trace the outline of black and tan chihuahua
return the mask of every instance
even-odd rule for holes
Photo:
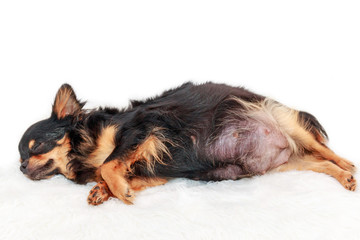
[[[356,181],[353,176],[356,167],[347,160],[338,156],[326,146],[327,134],[315,117],[308,113],[289,108],[273,100],[251,92],[243,88],[211,83],[196,85],[192,83],[186,83],[178,88],[166,91],[159,96],[142,101],[131,101],[129,107],[121,110],[114,108],[83,109],[85,103],[78,100],[71,86],[67,84],[62,85],[56,95],[50,118],[36,123],[25,132],[19,144],[21,166],[20,170],[31,179],[36,180],[48,178],[56,174],[61,174],[77,183],[98,182],[89,193],[88,204],[97,205],[105,201],[110,197],[116,197],[128,204],[132,204],[135,191],[166,183],[169,178],[187,178],[207,181],[234,180],[255,175],[260,175],[269,171],[310,170],[331,175],[339,181],[347,190],[355,191]]]

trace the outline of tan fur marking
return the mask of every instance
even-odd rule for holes
[[[99,167],[104,161],[111,153],[114,150],[115,146],[115,135],[117,130],[116,126],[112,125],[107,127],[103,129],[100,136],[97,140],[97,146],[96,150],[92,153],[90,155],[88,161],[92,166]]]
[[[107,182],[106,182],[102,179],[100,179],[97,184],[93,187],[89,193],[88,199],[88,203],[91,205],[98,205],[106,201],[111,197],[116,197],[111,191],[109,187]],[[149,187],[152,187],[161,185],[165,184],[168,180],[161,178],[149,178],[139,177],[135,177],[127,181],[132,191],[140,191],[145,189]],[[112,186],[118,187],[119,185],[112,182],[109,183],[114,185]],[[124,203],[130,204],[128,198],[126,198],[126,202]],[[103,173],[106,175],[106,171],[110,170],[103,169]],[[112,164],[113,166],[117,164]],[[131,199],[133,200],[133,196]],[[126,183],[125,186],[123,187],[126,187]],[[124,199],[119,198],[122,200]]]
[[[60,88],[55,98],[55,102],[53,108],[53,110],[56,114],[59,119],[61,119],[67,116],[67,115],[76,113],[81,111],[81,107],[79,105],[77,101],[73,96],[74,96],[73,90],[70,88]]]
[[[356,180],[349,171],[345,171],[335,164],[328,161],[325,161],[316,157],[312,155],[304,155],[306,156],[292,158],[288,163],[284,164],[273,170],[280,172],[292,170],[310,170],[316,172],[328,174],[338,180],[345,188],[349,190],[354,191],[356,187]]]
[[[49,159],[53,159],[55,162],[53,169],[58,168],[59,168],[61,173],[66,177],[69,179],[73,179],[74,178],[74,174],[67,169],[67,164],[70,160],[66,157],[71,148],[69,139],[66,134],[62,139],[57,142],[58,146],[57,146],[51,151],[45,154],[38,155],[34,156],[29,159],[29,165],[28,167],[29,171],[33,171],[37,168],[43,166]]]
[[[35,140],[31,140],[29,143],[28,149],[29,148],[30,149],[34,146],[35,142]]]
[[[134,183],[129,183],[127,177],[128,173],[131,172],[131,165],[137,161],[145,161],[149,170],[152,171],[154,167],[155,161],[164,164],[163,159],[164,154],[171,156],[169,151],[164,142],[171,142],[165,138],[163,134],[161,134],[161,128],[154,128],[150,135],[146,138],[144,142],[138,146],[136,150],[125,159],[121,159],[113,160],[102,165],[100,169],[102,179],[104,179],[113,195],[127,204],[131,204],[135,196],[131,184],[138,191],[150,186],[155,186],[161,184],[163,184],[167,181],[163,179],[143,180],[135,178]]]
[[[137,177],[133,177],[135,178],[131,179],[130,184],[131,188],[135,191],[141,191],[149,187],[152,187],[162,185],[166,183],[167,181],[166,179],[162,178],[149,178]]]
[[[171,154],[168,148],[166,147],[165,142],[170,142],[168,143],[174,144],[170,140],[166,139],[160,132],[161,128],[155,128],[152,132],[150,136],[146,138],[142,144],[138,146],[134,153],[130,155],[130,156],[126,162],[129,167],[135,162],[141,160],[145,161],[149,170],[149,171],[153,171],[155,163],[157,162],[161,164],[165,164],[163,160],[164,153],[171,158]]]
[[[127,204],[132,204],[133,198],[134,200],[134,195],[131,188],[130,187],[125,176],[126,176],[127,172],[127,166],[123,163],[117,160],[113,160],[102,165],[101,168],[101,175],[103,179],[104,179],[113,195]]]
[[[54,109],[54,112],[58,113],[57,114],[58,118],[64,118],[66,115],[66,107],[70,98],[72,92],[67,89],[60,89],[56,97]]]
[[[197,141],[196,137],[192,135],[191,138],[192,141],[194,145],[198,142]]]
[[[351,162],[335,154],[333,151],[326,147],[322,145],[317,142],[313,142],[311,146],[311,148],[315,150],[318,153],[324,158],[327,160],[331,160],[335,162],[337,165],[343,169],[352,173],[355,173],[356,169],[355,165]]]

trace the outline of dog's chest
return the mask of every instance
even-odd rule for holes
[[[96,144],[96,147],[94,151],[88,156],[87,163],[95,167],[100,167],[107,157],[111,154],[115,147],[115,141],[116,127],[112,125],[102,129],[101,133],[97,139],[95,140]]]

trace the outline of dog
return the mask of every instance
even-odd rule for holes
[[[356,171],[354,164],[331,151],[326,144],[328,139],[326,131],[314,116],[306,112],[294,110],[278,102],[242,88],[208,82],[199,85],[188,82],[176,88],[164,92],[159,96],[141,101],[131,101],[127,108],[120,109],[107,107],[90,110],[84,109],[85,102],[79,101],[71,85],[63,84],[57,92],[50,117],[34,124],[26,130],[19,144],[21,171],[32,180],[46,179],[57,174],[61,174],[76,183],[83,184],[90,182],[98,182],[90,191],[88,204],[99,205],[113,196],[128,204],[133,203],[136,192],[146,188],[164,184],[171,178],[186,178],[205,181],[235,180],[276,171],[301,170],[309,170],[330,175],[337,179],[347,190],[354,191],[356,187],[356,181],[352,174]]]

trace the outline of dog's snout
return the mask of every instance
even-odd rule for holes
[[[25,160],[21,163],[20,170],[25,174],[27,171],[27,169],[26,169],[28,165],[29,161],[27,158],[26,160]]]

